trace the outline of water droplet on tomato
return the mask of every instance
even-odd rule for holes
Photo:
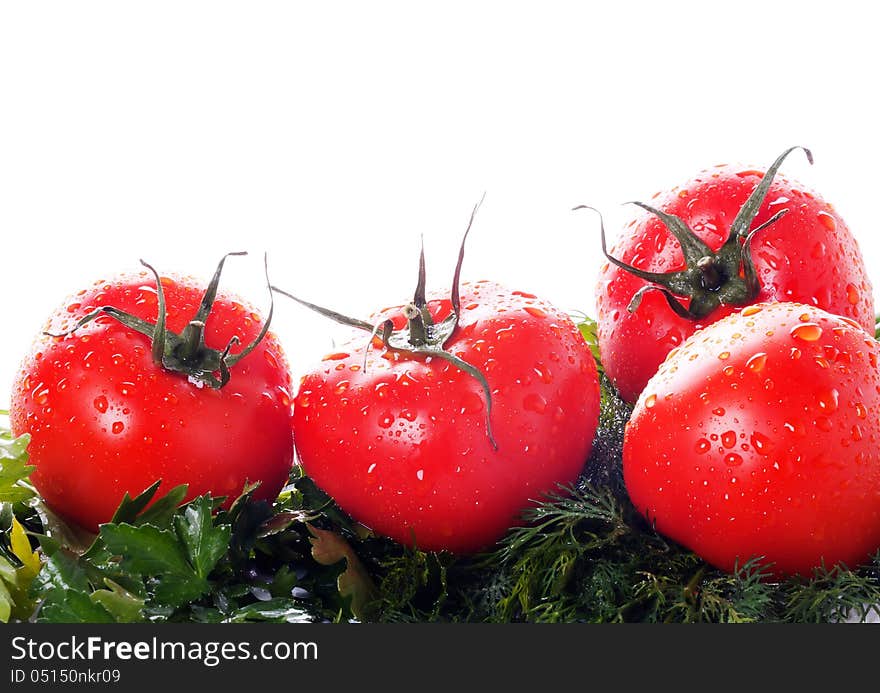
[[[817,216],[819,221],[825,229],[832,232],[836,231],[837,225],[833,215],[823,211],[819,212]]]
[[[853,440],[857,442],[863,440],[863,430],[858,424],[854,424],[851,430],[851,436]]]
[[[269,367],[273,369],[277,369],[279,365],[277,360],[275,356],[269,350],[263,351],[264,358]]]
[[[34,402],[38,405],[43,406],[48,402],[49,398],[49,389],[44,387],[41,382],[35,389],[33,394]]]
[[[483,399],[481,396],[474,392],[466,392],[462,398],[458,413],[465,414],[472,414],[481,412],[484,406]]]
[[[860,419],[865,419],[867,415],[867,411],[865,407],[861,402],[858,402],[853,405],[857,416]]]
[[[824,416],[821,416],[816,418],[815,424],[818,429],[824,432],[830,432],[833,428],[831,420]]]
[[[723,360],[727,360],[730,356],[730,352],[726,351],[725,351],[718,354],[718,359]]]
[[[391,412],[387,411],[380,416],[378,423],[380,427],[385,428],[389,428],[394,424],[395,418]]]
[[[125,427],[123,422],[119,421],[114,421],[111,427],[112,434],[118,434],[122,433]]]
[[[820,241],[815,243],[811,251],[811,257],[814,259],[820,259],[825,256],[826,252],[826,248],[825,244]]]
[[[720,417],[725,415],[725,409],[722,407],[717,407],[711,412],[715,415]]]
[[[700,438],[696,443],[694,449],[696,453],[701,454],[708,452],[711,446],[710,442],[704,438]]]
[[[727,448],[731,448],[735,446],[737,438],[736,434],[733,430],[729,430],[721,434],[721,441],[723,446]]]
[[[69,313],[73,313],[80,309],[81,305],[80,303],[75,302],[70,304],[66,307],[67,312]]]
[[[760,372],[764,367],[766,363],[767,357],[766,353],[759,352],[749,358],[746,363],[746,367],[753,372]]]
[[[423,481],[424,479],[424,469],[420,469],[416,471],[416,476],[419,481]]]
[[[823,332],[821,326],[812,322],[804,322],[792,328],[790,331],[791,336],[806,342],[814,342],[821,338]]]
[[[340,381],[333,390],[336,395],[341,395],[345,393],[349,388],[349,381]]]
[[[751,443],[758,453],[766,456],[769,453],[771,441],[767,436],[759,432],[756,431],[751,434],[750,441]]]
[[[837,390],[832,388],[833,389],[820,393],[817,400],[817,403],[821,411],[827,413],[831,413],[837,410],[839,399],[839,394]]]
[[[509,326],[496,330],[495,334],[499,340],[508,339],[512,338],[514,335],[513,331],[514,329],[514,325],[509,325]]]
[[[657,398],[655,394],[651,394],[646,398],[645,403],[645,407],[649,409],[654,407],[656,403]]]
[[[108,408],[108,400],[104,395],[100,395],[95,398],[93,402],[93,406],[101,413],[105,413]]]
[[[412,411],[407,409],[405,409],[400,412],[400,416],[407,421],[412,422],[417,418],[417,414]],[[400,423],[403,425],[403,422]]]
[[[743,460],[742,456],[735,452],[731,452],[724,457],[724,461],[726,465],[731,466],[738,466],[742,464]]]
[[[545,365],[541,363],[537,364],[539,365],[534,366],[533,370],[543,383],[547,384],[551,384],[553,381],[553,375],[549,368]]]
[[[546,410],[547,402],[539,393],[530,393],[523,399],[523,408],[534,413],[543,414]]]
[[[860,299],[860,295],[858,289],[852,284],[847,284],[845,288],[846,288],[847,298],[848,302],[852,305],[856,305]]]
[[[325,355],[322,359],[322,361],[333,361],[342,360],[347,358],[351,355],[345,352],[336,352]]]
[[[523,310],[534,317],[541,319],[546,317],[546,312],[539,308],[532,306],[524,306]]]

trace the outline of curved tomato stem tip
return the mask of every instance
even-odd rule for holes
[[[396,331],[390,319],[375,325],[311,303],[273,285],[271,290],[287,297],[305,307],[341,324],[369,332],[370,338],[364,352],[364,369],[366,369],[369,350],[375,337],[379,335],[385,350],[411,356],[416,354],[443,359],[477,380],[485,396],[487,413],[486,422],[487,435],[494,450],[498,449],[491,427],[492,394],[489,384],[482,372],[471,364],[446,351],[446,345],[456,332],[460,316],[460,279],[466,241],[474,222],[476,214],[485,198],[485,194],[473,208],[467,227],[463,236],[453,277],[450,300],[452,310],[448,316],[436,324],[428,309],[426,294],[426,267],[423,238],[421,245],[416,288],[411,302],[403,306],[402,313],[407,321],[406,327]]]
[[[141,259],[140,263],[152,273],[156,282],[157,308],[156,322],[152,323],[110,306],[103,306],[91,312],[82,318],[69,330],[60,334],[45,333],[54,337],[66,337],[101,315],[108,315],[127,327],[144,335],[151,341],[151,358],[157,366],[186,376],[188,380],[198,387],[222,388],[230,379],[229,368],[254,349],[262,340],[268,331],[272,316],[274,304],[270,290],[270,311],[259,334],[247,347],[237,354],[230,354],[231,348],[241,342],[235,335],[222,351],[206,347],[204,340],[205,326],[216,298],[220,276],[227,257],[246,255],[246,252],[231,252],[222,257],[204,294],[198,310],[179,335],[167,328],[167,310],[165,292],[159,273],[152,265]],[[271,286],[268,277],[267,261],[264,255],[267,286]]]
[[[637,309],[644,294],[649,291],[660,291],[673,311],[681,317],[691,320],[702,320],[722,305],[741,306],[754,301],[760,293],[761,288],[751,255],[751,241],[756,233],[778,221],[789,209],[783,209],[753,230],[751,226],[765,200],[775,175],[788,155],[796,149],[802,149],[811,165],[813,161],[812,153],[808,148],[795,146],[785,150],[770,166],[755,189],[740,209],[731,225],[728,237],[718,251],[713,251],[680,217],[662,211],[642,202],[630,202],[656,217],[678,242],[684,257],[685,269],[668,272],[653,272],[637,268],[612,256],[607,250],[604,223],[598,210],[587,205],[579,205],[572,210],[588,209],[598,213],[600,220],[600,236],[602,253],[609,262],[624,271],[649,283],[634,294],[628,308],[630,313]],[[686,308],[682,300],[689,301]]]

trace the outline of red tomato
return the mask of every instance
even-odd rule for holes
[[[487,399],[478,379],[445,359],[423,354],[402,354],[360,335],[303,378],[293,407],[296,450],[305,471],[353,517],[380,534],[422,549],[471,552],[488,546],[519,520],[520,512],[545,493],[558,491],[557,485],[573,482],[587,460],[598,421],[599,391],[596,366],[589,349],[568,316],[532,295],[484,281],[462,287],[460,321],[445,348],[484,375],[492,395],[489,419],[497,450],[487,432]],[[428,301],[427,308],[437,325],[451,313],[452,303],[447,298]],[[383,311],[378,322],[390,317],[398,331],[407,324],[399,308]]]
[[[284,354],[270,332],[231,371],[229,383],[219,389],[153,363],[150,338],[104,314],[64,337],[39,336],[21,367],[15,382],[10,417],[14,434],[30,433],[29,458],[36,467],[31,479],[49,506],[63,517],[91,529],[110,519],[125,493],[135,496],[160,478],[166,491],[179,484],[189,484],[188,499],[209,492],[230,502],[240,494],[246,482],[261,482],[256,498],[274,499],[288,476],[293,454],[290,420],[291,384]],[[69,331],[78,320],[100,306],[112,306],[154,324],[158,318],[157,285],[153,275],[143,272],[98,282],[74,295],[49,318],[45,330],[54,333]],[[206,347],[220,351],[234,338],[247,345],[259,336],[264,319],[237,297],[219,295],[213,304],[203,329]],[[180,334],[197,312],[205,289],[191,279],[161,278],[167,309],[167,328]]]
[[[739,217],[740,227],[734,228],[734,221],[762,180],[763,172],[727,166],[715,167],[659,197],[651,205],[684,221],[684,238],[690,257],[686,267],[682,246],[665,222],[650,212],[630,224],[609,255],[643,272],[676,273],[671,293],[686,308],[694,309],[699,316],[683,317],[675,312],[662,292],[648,291],[632,313],[628,309],[634,296],[647,286],[661,286],[661,277],[640,277],[610,262],[602,268],[596,294],[599,347],[603,366],[625,400],[633,403],[670,350],[678,346],[696,330],[750,303],[772,301],[791,301],[817,306],[839,315],[848,316],[873,333],[874,313],[872,289],[857,242],[833,207],[795,181],[773,175],[786,154],[782,155],[767,172],[768,192],[751,201],[760,203],[753,220],[747,212]],[[745,237],[784,209],[788,213],[760,230],[742,251]],[[748,259],[754,266],[755,291],[744,290]],[[707,268],[709,277],[697,267],[702,256],[714,258]],[[713,255],[727,245],[726,258]]]
[[[671,353],[639,398],[624,436],[624,479],[633,503],[662,533],[692,549],[709,562],[728,571],[754,557],[762,557],[778,575],[809,574],[815,566],[842,563],[855,568],[880,546],[880,373],[877,368],[879,344],[850,319],[791,302],[752,305],[703,329]]]

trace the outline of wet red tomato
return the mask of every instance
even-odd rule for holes
[[[877,367],[879,344],[851,319],[834,316],[817,308],[790,303],[752,305],[701,330],[671,353],[641,394],[624,435],[624,477],[632,502],[662,533],[688,547],[716,566],[729,570],[759,556],[778,575],[809,574],[814,567],[842,562],[854,568],[880,547],[880,373]]]
[[[491,412],[487,412],[487,396],[478,378],[440,356],[406,353],[388,349],[376,338],[367,349],[362,334],[338,352],[330,355],[302,380],[294,405],[295,446],[305,471],[351,515],[380,534],[423,549],[471,552],[488,546],[520,520],[520,513],[534,501],[576,479],[589,455],[598,420],[599,394],[596,366],[589,349],[569,317],[531,294],[508,290],[488,281],[462,285],[460,321],[445,346],[450,356],[468,364],[484,376],[491,395]],[[453,307],[449,299],[429,300],[425,306],[435,325],[441,325]],[[382,312],[376,322],[391,318],[397,331],[408,323],[399,308]]]
[[[674,215],[683,225],[674,230],[674,221],[649,211],[625,229],[609,255],[630,269],[610,262],[602,268],[596,294],[599,347],[603,366],[625,400],[633,403],[668,353],[699,329],[750,303],[772,301],[793,301],[815,306],[852,319],[873,332],[874,310],[872,290],[858,244],[833,206],[795,181],[775,174],[785,153],[765,172],[728,166],[712,168],[655,199],[650,205],[662,214]],[[761,228],[783,209],[787,213]],[[770,187],[759,190],[762,180]]]
[[[222,377],[216,359],[202,376],[169,371],[154,362],[150,338],[104,314],[63,337],[40,335],[20,368],[15,384],[10,417],[14,434],[30,433],[30,461],[36,467],[31,479],[49,506],[63,517],[91,529],[110,519],[125,493],[135,496],[161,478],[164,491],[180,484],[189,484],[188,498],[208,492],[234,500],[247,482],[261,482],[256,497],[274,499],[287,478],[293,457],[290,426],[291,384],[284,353],[270,332],[250,352],[230,369],[229,382],[222,387],[212,387],[209,381]],[[113,306],[141,320],[156,323],[158,310],[156,280],[146,272],[94,283],[71,298],[48,319],[45,330],[57,334],[71,329],[81,318],[100,306]],[[205,322],[203,345],[219,354],[233,339],[246,346],[258,337],[265,321],[254,309],[233,296],[218,295]],[[182,333],[199,308],[205,289],[192,279],[162,278],[169,330]],[[234,357],[241,347],[234,347],[228,355]]]

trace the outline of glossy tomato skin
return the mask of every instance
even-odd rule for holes
[[[864,563],[880,545],[880,375],[877,368],[878,343],[855,322],[801,304],[775,303],[753,305],[702,330],[670,354],[639,398],[624,436],[624,479],[633,503],[662,533],[695,551],[709,562],[728,571],[754,557],[763,557],[777,575],[809,575],[814,567],[842,562],[851,567]]]
[[[751,228],[757,227],[783,208],[790,210],[786,215],[759,233],[752,242],[752,254],[762,289],[753,302],[790,301],[817,306],[835,314],[851,318],[873,334],[874,315],[873,294],[858,244],[837,211],[817,194],[781,175],[776,176]],[[631,313],[626,310],[633,296],[646,282],[609,263],[602,267],[596,293],[599,347],[604,368],[626,402],[634,402],[667,354],[698,329],[740,308],[722,307],[697,323],[676,315],[658,292],[647,293],[638,309]],[[652,200],[650,205],[680,217],[712,250],[718,250],[725,241],[737,212],[761,180],[762,171],[720,165]],[[684,269],[684,260],[678,243],[657,217],[645,213],[625,229],[610,254],[639,269],[662,272]]]
[[[510,291],[488,281],[462,285],[462,314],[458,329],[446,348],[484,373],[492,392],[492,429],[499,449],[494,450],[487,435],[484,396],[478,380],[440,359],[407,356],[386,352],[377,341],[370,347],[364,369],[365,336],[358,334],[346,348],[327,356],[320,366],[303,378],[294,405],[296,451],[305,471],[353,517],[379,534],[424,549],[468,553],[488,546],[519,521],[521,511],[543,495],[575,480],[589,455],[598,420],[599,394],[596,366],[589,349],[568,316],[530,294]],[[438,320],[451,312],[449,300],[430,300],[429,309]],[[398,329],[404,325],[399,309],[389,309],[379,317],[393,317]]]
[[[160,495],[178,484],[189,484],[188,499],[209,492],[230,502],[240,494],[246,481],[262,483],[254,496],[265,499],[275,498],[288,477],[294,454],[290,426],[291,384],[285,355],[271,332],[254,350],[231,369],[231,380],[223,389],[198,388],[183,375],[166,371],[152,363],[150,340],[109,317],[100,317],[65,338],[39,336],[22,364],[14,384],[10,418],[14,434],[30,433],[29,458],[36,467],[31,479],[49,506],[67,519],[91,530],[110,519],[126,491],[133,497],[161,478]],[[43,329],[56,333],[70,329],[77,319],[99,306],[111,305],[154,323],[157,315],[156,283],[152,275],[141,273],[98,282],[72,297],[50,317]],[[260,332],[262,317],[250,307],[232,297],[220,294],[208,319],[205,332],[206,346],[221,350],[234,334],[246,345]],[[198,308],[205,284],[186,278],[162,278],[168,313],[168,328],[179,333]]]

